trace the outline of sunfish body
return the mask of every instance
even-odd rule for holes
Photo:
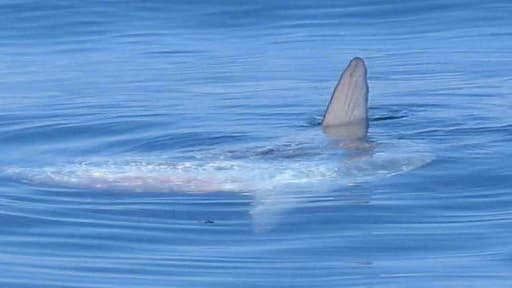
[[[339,185],[355,183],[408,171],[429,162],[431,157],[421,157],[412,145],[400,146],[394,145],[388,148],[375,151],[366,140],[368,129],[368,98],[367,69],[362,58],[353,58],[343,72],[334,90],[322,121],[322,129],[335,144],[335,149],[326,146],[325,137],[316,137],[320,131],[310,131],[314,137],[301,137],[279,144],[274,143],[260,152],[254,147],[238,147],[234,157],[226,151],[213,151],[214,156],[180,155],[162,160],[161,156],[153,158],[147,155],[138,156],[133,155],[126,159],[87,159],[87,161],[66,165],[55,165],[44,168],[12,168],[0,169],[0,174],[6,174],[27,183],[34,184],[83,188],[87,189],[160,192],[204,192],[227,191],[250,192],[256,200],[251,212],[256,223],[263,223],[268,218],[277,215],[282,211],[301,202],[293,199],[301,189],[307,193],[314,190],[322,190],[319,185]],[[356,157],[344,154],[347,150],[356,155]]]
[[[352,59],[345,69],[333,91],[331,98],[323,118],[322,126],[327,135],[334,138],[341,138],[350,140],[366,138],[368,130],[368,94],[369,90],[367,80],[367,68],[362,58],[357,57]]]

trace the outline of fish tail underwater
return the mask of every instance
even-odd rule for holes
[[[512,42],[512,5],[506,1],[365,1],[287,1],[107,1],[43,1],[8,0],[0,3],[0,224],[0,287],[363,287],[512,287],[512,243],[512,171],[510,142],[512,133],[512,79],[510,75]]]

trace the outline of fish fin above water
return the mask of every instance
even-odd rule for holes
[[[361,122],[365,123],[362,132],[366,135],[368,128],[368,96],[367,69],[364,60],[358,57],[354,57],[349,63],[342,74],[334,90],[322,121],[322,126],[327,127],[348,125],[355,122]]]

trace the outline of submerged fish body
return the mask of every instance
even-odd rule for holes
[[[309,143],[295,146],[279,145],[259,147],[262,153],[248,153],[255,147],[238,147],[237,151],[213,151],[206,155],[181,155],[175,158],[165,158],[154,155],[142,155],[110,159],[100,158],[50,165],[43,168],[17,167],[8,167],[2,170],[2,174],[16,181],[31,185],[115,192],[167,192],[192,194],[221,192],[240,193],[253,198],[250,213],[256,230],[266,230],[272,228],[279,220],[285,211],[299,207],[312,196],[317,197],[355,185],[374,181],[415,169],[432,161],[433,157],[425,147],[417,144],[400,141],[401,142],[384,143],[365,149],[348,150],[326,143],[322,146],[314,148]]]
[[[409,171],[431,161],[432,157],[423,146],[404,142],[369,144],[362,149],[359,143],[357,149],[339,149],[345,145],[341,143],[332,145],[326,140],[323,147],[312,148],[308,143],[291,147],[283,145],[268,146],[259,153],[254,151],[254,147],[238,147],[238,151],[213,151],[201,154],[181,155],[177,157],[167,157],[151,155],[137,155],[114,158],[100,158],[83,160],[38,168],[5,167],[1,173],[19,181],[36,185],[44,185],[86,189],[137,192],[181,192],[190,193],[227,192],[256,193],[263,190],[288,190],[290,186],[305,186],[322,184],[337,185],[349,185],[355,183],[368,181]]]

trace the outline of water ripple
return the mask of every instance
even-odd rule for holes
[[[341,1],[248,2],[244,1],[55,1],[4,0],[0,5],[0,278],[1,287],[309,287],[510,287],[511,241],[512,168],[510,163],[511,55],[511,4],[506,1]],[[369,70],[370,98],[370,153],[341,149],[322,134],[320,127],[322,114],[345,63],[353,56],[365,57]],[[203,179],[214,174],[221,183],[239,183],[237,187],[207,185],[209,194],[168,188],[169,176],[177,171]]]

